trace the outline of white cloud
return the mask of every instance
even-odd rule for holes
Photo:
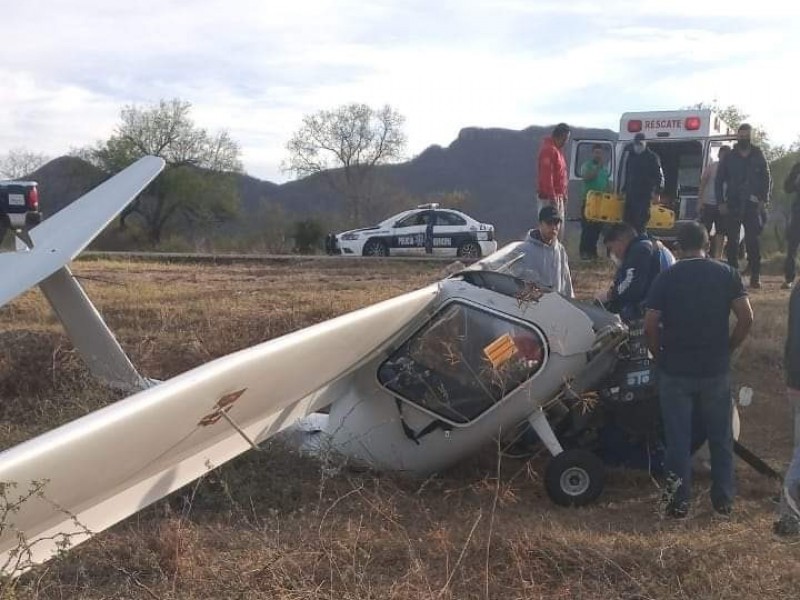
[[[6,23],[33,23],[35,28],[9,27],[4,34],[4,58],[0,76],[14,85],[0,88],[0,148],[20,146],[55,154],[109,135],[122,105],[179,96],[192,102],[197,123],[210,129],[227,128],[243,145],[245,167],[256,176],[282,180],[279,168],[285,143],[305,113],[351,101],[393,105],[406,115],[412,155],[433,143],[447,145],[464,126],[523,127],[566,120],[577,124],[616,127],[619,114],[626,110],[670,108],[712,98],[742,106],[779,141],[792,141],[800,131],[788,83],[800,45],[791,16],[800,15],[800,4],[725,2],[724,7],[712,2],[629,0],[614,3],[510,0],[410,1],[301,0],[268,4],[258,0],[144,0],[123,4],[94,0],[33,0],[4,7]]]

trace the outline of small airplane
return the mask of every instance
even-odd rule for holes
[[[0,565],[4,574],[14,576],[109,527],[279,433],[307,452],[329,453],[358,466],[425,476],[445,469],[499,438],[511,440],[525,423],[533,440],[552,454],[544,475],[547,493],[558,504],[580,506],[594,501],[603,490],[604,464],[588,438],[599,430],[597,414],[628,414],[644,389],[652,390],[651,369],[641,356],[630,358],[630,328],[595,303],[574,301],[536,285],[526,260],[525,243],[520,241],[431,285],[225,356],[160,383],[139,374],[67,266],[161,171],[165,162],[146,156],[28,232],[30,243],[19,243],[17,251],[0,254],[1,272],[15,274],[0,279],[0,307],[38,284],[94,376],[133,395],[0,453],[0,476],[8,503],[19,502],[0,530]],[[592,409],[599,401],[618,407],[607,412]],[[651,420],[638,430],[652,442]]]

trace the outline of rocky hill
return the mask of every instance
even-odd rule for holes
[[[464,193],[467,199],[464,209],[479,220],[494,224],[502,241],[518,237],[532,224],[534,217],[533,201],[536,175],[535,157],[543,137],[549,134],[550,128],[532,127],[522,130],[471,128],[462,129],[457,138],[447,147],[431,146],[409,161],[381,168],[380,174],[386,188],[394,193],[402,192],[407,202],[453,191]],[[342,212],[342,199],[326,187],[320,177],[311,177],[278,185],[243,174],[239,180],[242,213],[240,221],[227,228],[232,234],[252,228],[265,204],[281,207],[289,217],[313,215],[329,218]],[[50,215],[71,202],[106,178],[105,174],[86,162],[74,157],[59,157],[30,175],[40,183],[41,206],[46,215]],[[615,139],[614,131],[595,129],[575,129],[572,139]],[[578,198],[578,187],[571,189],[571,197]],[[577,216],[574,205],[570,213]]]

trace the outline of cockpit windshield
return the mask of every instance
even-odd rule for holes
[[[395,352],[379,367],[378,378],[381,384],[400,398],[436,414],[454,424],[466,424],[481,415],[538,372],[542,367],[546,357],[545,341],[535,329],[499,315],[460,303],[455,303],[446,307]]]

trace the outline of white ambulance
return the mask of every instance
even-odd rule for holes
[[[714,112],[707,110],[694,110],[627,112],[621,116],[618,141],[577,139],[573,141],[571,149],[570,179],[576,182],[581,180],[580,173],[581,166],[591,158],[594,144],[602,146],[611,175],[613,190],[619,192],[624,183],[626,155],[630,151],[634,135],[644,133],[649,148],[659,155],[666,183],[660,200],[663,205],[675,211],[677,221],[694,220],[697,216],[697,202],[702,171],[711,162],[717,160],[720,147],[724,145],[732,146],[736,138],[735,131]],[[656,237],[669,241],[674,240],[675,232],[674,228],[670,230],[656,230],[650,232]]]

